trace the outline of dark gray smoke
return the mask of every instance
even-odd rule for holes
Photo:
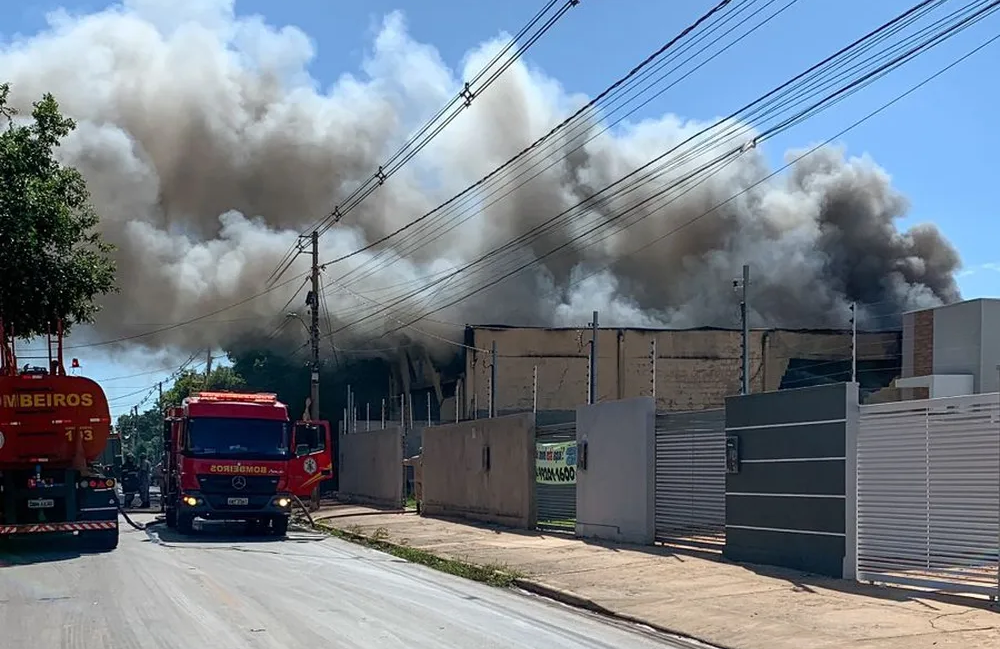
[[[507,37],[484,44],[470,55],[462,75],[445,68],[434,49],[410,40],[400,14],[387,17],[358,76],[343,75],[332,88],[320,91],[305,69],[315,53],[308,37],[295,28],[273,28],[256,19],[235,19],[232,0],[127,0],[123,6],[84,16],[55,15],[48,30],[0,49],[0,77],[12,82],[14,99],[22,107],[48,90],[80,124],[62,154],[87,177],[108,238],[119,246],[121,295],[110,298],[95,330],[80,334],[98,340],[130,335],[212,311],[259,292],[300,229],[327,212],[460,87],[460,81],[481,68]],[[623,231],[615,219],[627,205],[670,182],[664,178],[616,203],[601,205],[477,271],[456,276],[335,337],[339,347],[391,346],[396,335],[371,343],[371,339],[481,285],[504,270],[561,246],[594,223],[613,224],[529,269],[404,331],[426,343],[457,335],[450,323],[583,324],[596,308],[607,325],[666,326],[732,325],[736,302],[731,285],[745,262],[752,264],[754,325],[813,327],[843,325],[850,301],[861,302],[862,323],[892,322],[902,310],[956,300],[958,255],[932,225],[901,233],[893,223],[906,212],[906,202],[876,163],[829,149],[800,161],[783,179],[767,182],[643,251],[638,249],[758,181],[768,173],[763,157],[751,150],[669,205]],[[414,230],[394,240],[390,263],[372,263],[375,250],[326,269],[326,301],[335,330],[520,235],[704,127],[669,116],[598,137],[518,191],[455,229]],[[339,257],[408,222],[480,177],[544,133],[581,102],[543,74],[516,64],[425,150],[322,240],[322,259]],[[224,314],[135,342],[151,347],[196,349],[273,331],[300,280]],[[688,171],[733,145],[730,139],[685,165]],[[285,278],[305,272],[308,259],[301,257]],[[362,267],[341,283],[336,278]]]

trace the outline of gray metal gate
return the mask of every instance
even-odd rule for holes
[[[551,484],[535,482],[538,527],[544,529],[575,529],[576,515],[576,484]],[[536,443],[576,442],[576,420],[569,422],[536,426]]]
[[[725,540],[725,409],[699,411],[659,414],[656,418],[656,477],[655,510],[656,539],[663,542],[688,544],[720,550]]]

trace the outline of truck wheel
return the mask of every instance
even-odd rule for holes
[[[275,535],[282,537],[286,536],[288,527],[289,519],[283,515],[272,519],[272,528]]]
[[[177,531],[182,534],[191,534],[194,530],[193,526],[194,520],[194,516],[190,514],[181,514],[176,514],[177,524]]]
[[[174,529],[177,527],[178,521],[177,510],[173,508],[166,508],[165,522],[168,528]]]
[[[119,533],[117,529],[112,530],[107,530],[84,532],[81,535],[80,541],[84,547],[89,550],[100,552],[113,550],[117,548],[119,543]]]

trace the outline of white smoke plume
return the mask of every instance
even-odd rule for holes
[[[48,91],[80,125],[60,154],[87,177],[106,237],[118,246],[120,296],[109,297],[95,329],[79,333],[90,341],[129,336],[219,309],[259,292],[300,230],[328,212],[462,86],[508,39],[504,34],[470,52],[461,71],[448,70],[432,47],[411,40],[401,14],[387,16],[358,75],[344,74],[331,88],[320,88],[306,70],[316,53],[309,37],[295,27],[272,28],[257,18],[235,18],[233,0],[128,0],[122,5],[89,15],[54,14],[45,32],[0,45],[0,79],[12,82],[14,103],[21,108]],[[666,208],[594,246],[580,240],[509,280],[430,317],[416,326],[434,335],[457,336],[442,322],[558,325],[586,323],[595,308],[605,325],[669,326],[732,325],[736,302],[731,287],[744,262],[752,264],[754,325],[805,327],[842,326],[851,300],[861,303],[863,322],[882,323],[906,309],[956,300],[958,254],[931,225],[900,233],[893,222],[905,214],[906,202],[876,163],[833,148],[804,159],[787,176],[764,183],[705,218],[634,255],[635,250],[767,175],[764,159],[752,151]],[[464,224],[411,251],[418,229],[394,239],[393,262],[348,278],[346,288],[331,281],[372,259],[377,249],[326,269],[327,302],[334,330],[525,232],[704,127],[668,115],[603,134],[529,184]],[[321,259],[334,259],[402,226],[474,181],[549,130],[584,101],[538,70],[518,62],[428,147],[321,240]],[[194,350],[272,331],[299,280],[219,316],[132,341],[126,345]],[[447,280],[402,307],[336,336],[337,346],[357,347],[433,305],[451,300],[514,262]],[[587,221],[614,217],[612,205],[529,243],[512,256],[522,262],[569,241]],[[285,278],[306,271],[308,258],[300,257]]]

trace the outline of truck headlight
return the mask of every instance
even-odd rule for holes
[[[279,498],[278,498],[276,502],[278,506],[282,508],[287,507],[290,505],[290,499],[283,497]]]
[[[197,505],[200,503],[201,499],[193,496],[187,495],[182,499],[185,504],[192,507]]]

